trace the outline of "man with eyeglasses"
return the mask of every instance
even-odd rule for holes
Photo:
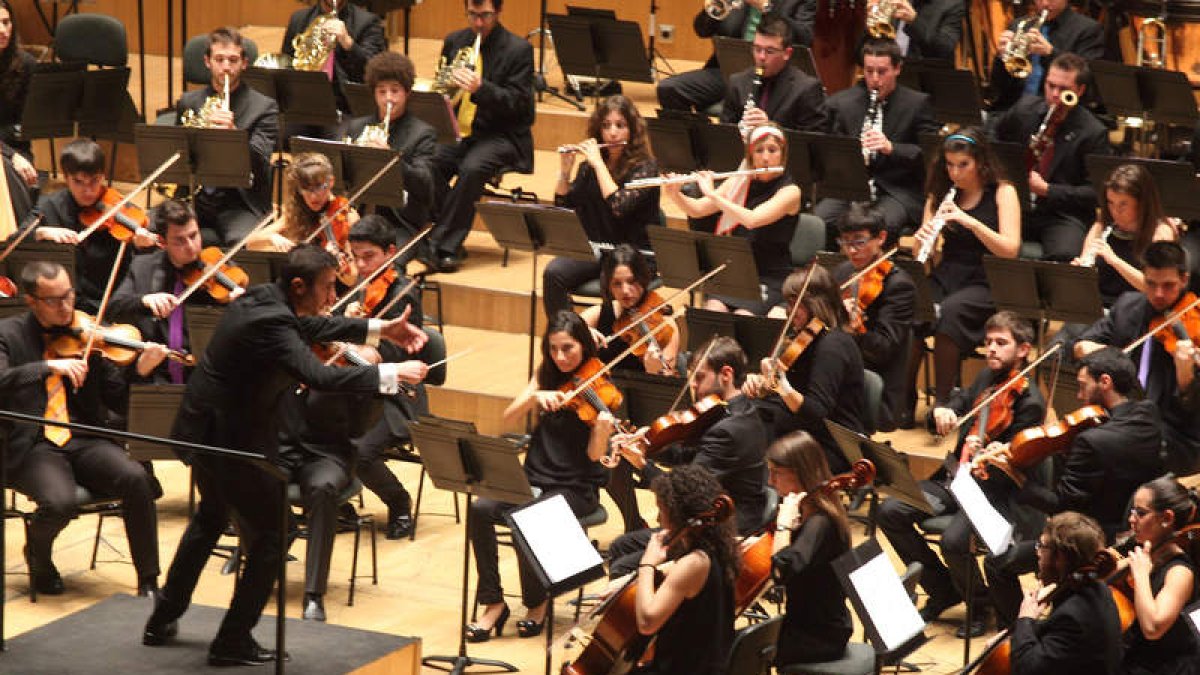
[[[721,123],[740,124],[744,133],[771,120],[785,129],[820,131],[824,120],[820,108],[825,98],[821,82],[790,64],[793,51],[791,26],[779,16],[767,15],[759,24],[753,40],[754,66],[730,78],[720,119]]]
[[[461,92],[455,110],[462,139],[458,144],[439,146],[433,162],[441,180],[435,181],[437,207],[436,224],[430,235],[427,263],[437,271],[454,272],[461,266],[462,245],[473,224],[476,203],[482,195],[487,181],[502,170],[531,171],[533,166],[533,144],[530,130],[535,116],[533,54],[530,43],[507,30],[499,22],[504,0],[464,0],[469,27],[449,34],[444,41],[441,55],[449,65],[463,49],[472,51],[478,36],[480,50],[473,58],[473,67],[455,67],[451,73],[451,81]],[[448,184],[456,175],[457,179],[453,187]]]
[[[906,373],[916,293],[914,282],[908,273],[889,260],[881,262],[887,235],[881,215],[865,203],[854,203],[838,222],[838,246],[847,259],[833,270],[834,280],[842,287],[854,276],[863,275],[840,292],[850,318],[851,332],[862,353],[864,365],[881,376],[884,382],[881,416],[876,427],[881,431],[892,431],[899,423],[901,414],[907,411]]]
[[[39,594],[56,595],[64,593],[64,583],[51,558],[53,540],[77,513],[76,485],[82,485],[94,494],[122,499],[122,514],[141,597],[158,593],[159,564],[154,482],[141,466],[127,456],[123,447],[108,439],[49,425],[15,424],[11,430],[4,459],[9,486],[29,497],[38,505],[29,525],[25,554],[32,585]],[[149,342],[130,369],[120,368],[94,350],[87,358],[56,353],[52,345],[66,334],[75,317],[75,291],[66,270],[56,263],[32,262],[23,267],[20,283],[29,312],[0,321],[0,408],[57,421],[106,426],[109,410],[122,414],[128,405],[127,380],[133,373],[145,377],[165,358],[166,348]]]
[[[228,109],[220,108],[208,116],[208,127],[220,129],[243,129],[249,131],[249,146],[252,175],[250,188],[224,188],[204,187],[195,196],[194,202],[204,244],[228,247],[242,240],[272,208],[271,188],[272,182],[271,155],[275,149],[278,130],[278,106],[274,100],[242,84],[241,77],[248,65],[241,34],[234,28],[215,29],[210,35],[204,61],[211,74],[211,81],[207,86],[184,93],[176,104],[176,121],[177,125],[186,111],[199,112],[208,98],[213,96],[224,97],[227,80],[229,94]]]
[[[324,22],[320,29],[333,44],[333,51],[330,57],[331,63],[323,64],[323,68],[331,75],[339,111],[349,112],[350,108],[344,94],[344,82],[363,82],[367,60],[387,49],[387,41],[380,17],[348,0],[318,0],[310,7],[296,10],[291,16],[282,43],[281,52],[289,56],[295,56],[293,41],[296,36],[310,27],[318,17],[327,16],[336,9],[335,17]]]

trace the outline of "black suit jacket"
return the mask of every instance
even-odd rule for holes
[[[1048,40],[1053,48],[1053,53],[1042,58],[1042,76],[1037,83],[1035,91],[1041,93],[1045,74],[1054,58],[1063,53],[1072,52],[1088,60],[1104,58],[1103,30],[1099,23],[1092,19],[1076,12],[1068,6],[1058,18],[1048,23]],[[998,53],[993,60],[989,83],[992,91],[993,109],[1002,110],[1011,106],[1021,97],[1027,81],[1015,78],[1008,73],[1001,60],[1002,53]],[[1008,30],[1015,30],[1017,24],[1023,17],[1019,17],[1009,25]]]
[[[533,51],[530,43],[498,24],[480,45],[483,68],[483,82],[479,90],[470,96],[477,107],[471,131],[471,138],[498,136],[506,138],[517,148],[520,159],[517,170],[523,172],[531,171],[533,166],[533,144],[530,130],[535,117],[535,104],[533,88]],[[441,54],[449,63],[461,48],[473,46],[476,34],[468,28],[450,34],[445,38]]]
[[[788,22],[792,30],[792,43],[811,46],[813,41],[813,28],[817,6],[816,0],[782,0],[771,3],[771,13],[779,16]],[[747,9],[744,5],[732,10],[726,18],[720,21],[714,20],[702,9],[696,15],[693,22],[694,31],[700,38],[710,38],[716,36],[723,36],[743,39],[747,18]],[[718,61],[714,53],[705,64],[703,68],[718,68]]]
[[[1017,619],[1013,625],[1011,651],[1011,672],[1017,675],[1113,675],[1119,672],[1122,652],[1120,623],[1110,590],[1101,581],[1084,582],[1082,588],[1056,603],[1049,617],[1042,621],[1026,618]]]
[[[1086,169],[1085,158],[1088,154],[1111,154],[1111,147],[1108,141],[1108,130],[1093,114],[1081,105],[1077,105],[1063,121],[1054,137],[1054,154],[1049,167],[1049,175],[1044,177],[1050,185],[1048,195],[1037,198],[1034,212],[1038,214],[1067,214],[1088,225],[1094,221],[1097,204],[1097,195]],[[1029,140],[1039,127],[1048,110],[1048,105],[1042,96],[1024,96],[1010,109],[1004,112],[995,123],[995,136],[997,140],[1027,145]]]
[[[46,378],[51,374],[46,359],[46,332],[30,312],[0,320],[0,406],[11,411],[40,416],[45,414],[47,401]],[[72,422],[100,426],[106,426],[107,411],[125,413],[128,401],[128,388],[124,370],[94,352],[89,361],[89,374],[82,387],[75,389],[65,382],[69,417]],[[43,426],[29,424],[14,424],[11,429],[5,454],[6,470],[12,475],[32,446],[43,437]]]
[[[763,80],[761,91],[754,91],[754,70],[751,68],[731,76],[720,118],[721,123],[738,123],[742,119],[747,99],[754,92],[756,103],[760,109],[764,91],[767,98],[764,110],[770,120],[785,128],[808,131],[820,131],[823,127],[823,118],[820,108],[825,99],[824,89],[820,81],[790,65],[773,78]]]
[[[230,106],[233,113],[236,128],[249,130],[250,161],[252,172],[252,186],[247,189],[218,188],[217,195],[220,199],[240,203],[259,216],[265,216],[270,210],[272,202],[271,192],[272,178],[271,156],[275,149],[278,131],[278,105],[274,100],[254,90],[243,83],[230,93]],[[185,110],[199,110],[207,98],[217,93],[209,85],[199,89],[185,92],[176,104],[176,125]],[[198,199],[205,197],[206,193],[202,191]]]
[[[924,2],[917,1],[912,4],[918,16],[911,24],[907,24],[903,29],[910,39],[906,58],[933,58],[954,61],[955,51],[962,36],[963,21],[966,13],[966,3],[961,0],[928,0]]]
[[[381,18],[371,12],[351,2],[341,2],[337,14],[354,43],[348,51],[335,42],[334,53],[334,74],[339,110],[349,110],[342,88],[343,82],[360,82],[364,80],[366,63],[372,57],[387,49],[387,42]],[[318,2],[311,7],[295,11],[290,17],[281,48],[284,54],[294,56],[295,51],[292,44],[294,37],[305,30],[323,12]]]
[[[908,341],[911,331],[916,293],[914,280],[906,271],[895,265],[884,279],[883,289],[880,294],[867,308],[865,314],[866,333],[854,337],[862,353],[865,366],[877,372],[886,371],[897,361],[906,361],[908,357],[900,351]],[[834,278],[840,285],[856,273],[851,263],[846,260],[833,271]]]
[[[401,164],[407,200],[403,209],[398,211],[390,207],[377,207],[412,231],[420,230],[429,222],[431,208],[434,196],[433,157],[437,147],[436,133],[430,125],[410,114],[406,113],[389,124],[388,134],[390,147],[402,154]],[[336,136],[357,138],[368,124],[379,124],[380,120],[378,114],[351,119]]]
[[[244,296],[230,304],[217,327],[206,352],[188,382],[185,396],[172,432],[172,438],[221,446],[259,454],[274,460],[278,446],[278,410],[282,397],[302,381],[312,389],[364,393],[378,392],[379,372],[377,366],[349,367],[325,367],[309,348],[312,342],[344,341],[360,342],[366,337],[366,320],[318,317],[296,317],[282,289],[272,283],[251,287]]]
[[[868,168],[880,193],[889,195],[903,204],[911,221],[920,223],[923,206],[923,180],[925,169],[919,138],[920,133],[936,133],[940,127],[934,119],[929,95],[899,85],[883,103],[883,132],[893,145],[893,151],[889,156],[879,152]],[[824,105],[825,127],[828,133],[858,137],[861,133],[869,101],[869,93],[864,83],[860,82],[827,98]]]

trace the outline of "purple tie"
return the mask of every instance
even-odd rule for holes
[[[1148,339],[1142,346],[1141,355],[1138,371],[1138,378],[1143,388],[1148,387],[1148,378],[1150,366],[1150,355],[1153,345]]]
[[[183,331],[183,306],[179,305],[168,317],[168,348],[177,351],[182,349],[184,340]],[[170,381],[175,384],[183,384],[185,380],[183,363],[169,359],[167,363]],[[184,287],[182,280],[177,277],[173,292],[177,297],[183,291]]]

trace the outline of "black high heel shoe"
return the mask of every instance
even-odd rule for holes
[[[534,637],[540,635],[543,631],[545,624],[545,619],[539,622],[526,619],[517,621],[516,625],[518,636],[522,638]]]
[[[465,628],[465,637],[468,642],[475,643],[485,642],[489,640],[494,629],[496,637],[502,636],[503,629],[510,615],[510,608],[505,604],[503,609],[495,624],[490,628],[486,628],[473,624],[468,624]]]

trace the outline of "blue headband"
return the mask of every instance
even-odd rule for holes
[[[966,142],[972,145],[976,145],[976,140],[968,136],[958,133],[949,135],[945,140],[948,142],[949,141],[957,140]]]

